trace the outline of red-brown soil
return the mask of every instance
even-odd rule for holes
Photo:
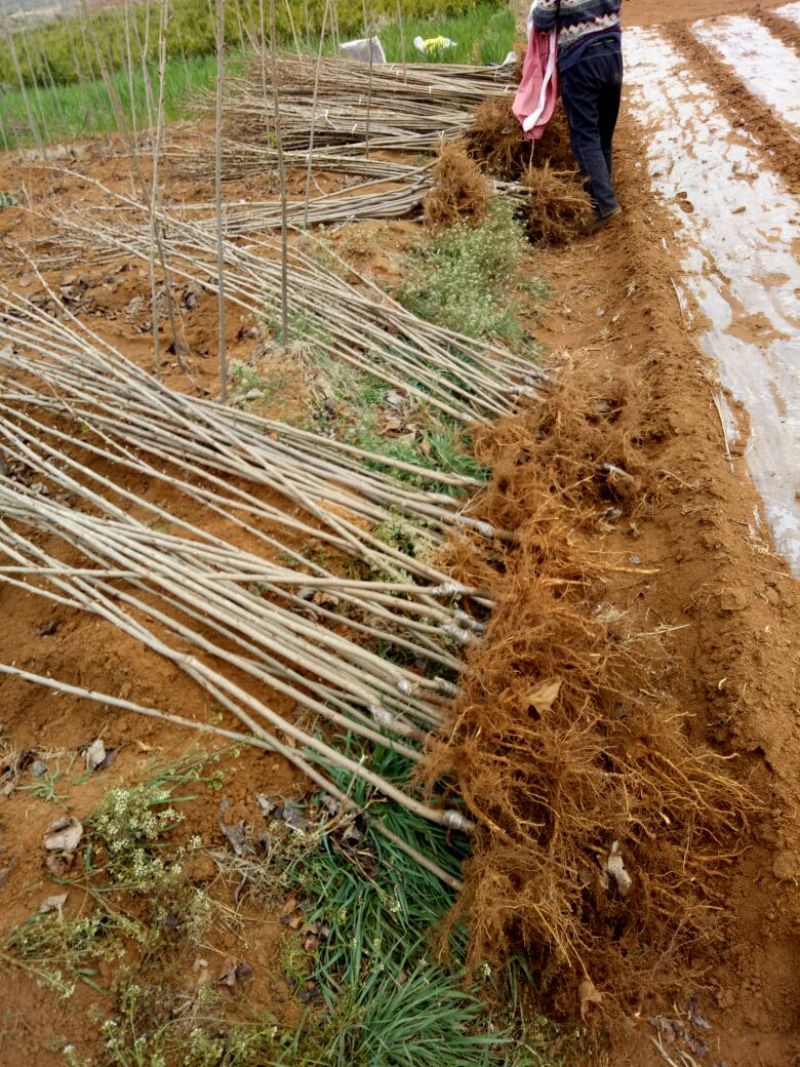
[[[639,167],[641,133],[626,119],[619,132],[620,192],[626,211],[614,228],[565,252],[548,254],[546,275],[558,293],[556,304],[537,329],[563,362],[562,381],[581,418],[594,419],[598,399],[620,407],[609,437],[609,455],[623,442],[641,480],[634,522],[624,518],[612,529],[587,530],[577,514],[572,528],[578,556],[634,560],[650,573],[605,578],[605,599],[627,617],[634,631],[647,632],[666,627],[656,687],[684,711],[691,737],[731,757],[730,770],[753,790],[759,806],[747,836],[731,844],[742,852],[728,875],[719,904],[719,938],[705,951],[699,945],[690,962],[706,974],[699,982],[680,972],[665,976],[674,983],[671,1008],[641,999],[641,1016],[685,1015],[688,999],[695,994],[714,1029],[702,1038],[712,1048],[707,1061],[747,1067],[777,1067],[795,1062],[800,1050],[800,1007],[793,975],[798,953],[800,762],[797,710],[800,603],[797,584],[752,521],[759,504],[738,448],[730,467],[713,395],[719,389],[714,368],[684,324],[670,280],[678,268],[661,243],[661,236],[673,237],[674,225],[653,200]],[[655,1032],[632,1016],[629,1027],[615,1030],[613,1064],[662,1063],[648,1042]],[[564,451],[578,473],[611,456],[584,455],[565,438]],[[526,443],[528,464],[552,460],[549,442]],[[513,571],[511,581],[521,591],[536,575]],[[538,515],[530,500],[529,537],[536,534]]]
[[[618,142],[624,216],[599,236],[538,254],[537,271],[553,286],[553,302],[531,331],[545,343],[575,424],[596,418],[598,401],[615,414],[608,450],[624,448],[637,473],[636,499],[613,524],[596,521],[600,498],[569,525],[573,557],[625,563],[625,571],[605,571],[602,599],[626,620],[626,633],[658,633],[657,677],[646,684],[685,715],[689,737],[728,758],[728,771],[756,797],[756,807],[709,897],[718,909],[716,935],[684,957],[685,973],[672,962],[635,1005],[615,1003],[614,987],[602,988],[606,1004],[589,1008],[588,1020],[609,1028],[607,1062],[615,1067],[659,1067],[666,1060],[653,1049],[651,1016],[683,1022],[694,1009],[712,1024],[700,1035],[710,1051],[695,1062],[736,1067],[784,1067],[800,1061],[800,995],[796,984],[800,949],[800,737],[797,714],[800,618],[797,584],[752,518],[760,506],[738,442],[730,465],[713,396],[719,389],[716,373],[685,324],[672,286],[681,266],[660,241],[675,229],[647,189],[640,130],[624,116]],[[0,889],[0,938],[54,890],[41,865],[41,835],[62,808],[83,818],[111,785],[145,780],[153,765],[198,750],[194,742],[170,726],[129,719],[72,698],[47,696],[20,682],[1,680],[0,739],[12,751],[35,748],[62,760],[98,735],[120,752],[112,768],[66,790],[67,798],[59,808],[19,792],[0,799],[0,867],[11,867],[11,877]],[[150,704],[169,692],[172,712],[205,719],[213,712],[202,694],[177,671],[101,622],[64,614],[56,634],[37,637],[37,629],[61,615],[41,602],[6,587],[0,590],[0,659]],[[67,1014],[57,997],[4,965],[0,970],[0,1060],[9,1067],[61,1065],[63,1041],[74,1041],[81,1056],[98,1052],[98,1037],[87,1032],[85,1012],[98,995],[81,986]],[[70,263],[47,273],[49,279],[85,273],[92,326],[145,366],[150,359],[148,277],[140,265]],[[304,786],[281,758],[245,751],[225,758],[222,795],[205,789],[187,809],[185,832],[220,847],[219,795],[230,797],[235,815],[256,822],[255,793],[296,795]],[[245,914],[244,934],[211,946],[216,962],[239,952],[255,965],[251,1001],[283,1019],[294,1011],[282,973],[278,949],[283,930],[275,914]],[[12,160],[0,161],[0,189],[23,189],[34,205],[103,204],[105,195],[74,178]],[[171,363],[164,378],[173,387],[213,394],[217,377],[215,300],[204,294],[187,315],[192,381]],[[39,284],[27,280],[15,246],[42,237],[37,254],[59,254],[51,226],[18,208],[0,210],[0,260],[3,278],[30,294]],[[627,23],[649,25],[754,9],[736,0],[626,0]],[[92,147],[74,164],[115,189],[130,189],[128,161],[105,155],[105,145]],[[373,226],[382,246],[382,270],[395,279],[398,247],[408,241],[409,223]],[[512,488],[524,536],[535,539],[539,517],[521,466]],[[524,598],[536,579],[527,554],[508,555],[505,594]],[[232,356],[245,359],[254,344],[234,311],[227,320]],[[580,434],[563,444],[566,460],[584,472],[609,457],[581,451]],[[168,194],[175,199],[208,199],[206,184],[171,175]],[[230,197],[267,199],[267,180],[255,178],[230,186]],[[736,93],[698,52],[696,59],[730,108]],[[553,459],[551,441],[525,440],[526,463]],[[757,131],[770,149],[778,147],[767,116]],[[576,1013],[578,976],[560,1006]],[[137,296],[144,300],[141,313],[125,314]],[[69,900],[68,916],[82,903]],[[233,888],[219,888],[229,903]]]
[[[786,0],[766,0],[757,6],[747,0],[624,0],[623,5],[624,17],[627,24],[644,26],[673,22],[687,22],[698,19],[730,14],[751,14],[756,7],[771,8],[780,6]]]

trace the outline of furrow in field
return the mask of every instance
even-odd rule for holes
[[[693,27],[694,33],[701,42],[716,52],[744,83],[747,89],[794,127],[800,127],[800,56],[775,36],[762,24],[744,16],[727,16],[695,23]]]
[[[664,27],[663,34],[680,53],[683,59],[683,68],[700,80],[710,85],[717,99],[717,106],[727,117],[731,125],[752,134],[763,153],[763,163],[785,180],[793,193],[800,195],[800,133],[783,120],[777,113],[749,90],[734,69],[720,58],[714,49],[708,47],[697,38],[691,28],[675,23]]]
[[[795,2],[780,7],[776,9],[775,13],[780,17],[788,20],[796,25],[800,26],[800,2]]]
[[[630,107],[646,130],[645,143],[654,188],[670,206],[679,222],[678,235],[685,239],[684,280],[708,321],[700,339],[704,349],[717,359],[722,382],[746,408],[750,423],[748,461],[777,545],[800,574],[800,324],[800,265],[792,248],[800,204],[764,164],[761,148],[745,130],[735,129],[722,110],[713,87],[687,70],[683,55],[658,32],[630,30],[626,36],[626,57]]]
[[[794,50],[796,54],[800,57],[800,5],[798,5],[798,20],[794,21],[790,18],[773,9],[760,8],[752,14],[774,35],[786,45]]]

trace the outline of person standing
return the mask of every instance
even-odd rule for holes
[[[621,212],[612,182],[612,143],[620,106],[623,71],[620,16],[621,0],[534,0],[533,19],[537,30],[548,33],[556,30],[558,37],[558,66],[563,104],[569,127],[572,149],[585,180],[601,225]]]

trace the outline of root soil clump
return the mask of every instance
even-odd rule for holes
[[[530,240],[536,244],[557,245],[566,243],[578,233],[584,232],[596,215],[586,192],[576,183],[574,170],[560,171],[552,169],[548,162],[541,167],[529,166],[519,182],[529,194],[527,201],[527,230]]]
[[[519,122],[511,110],[511,100],[507,97],[495,97],[486,100],[477,110],[472,124],[465,138],[467,151],[489,174],[505,181],[518,182],[526,194],[525,214],[528,220],[529,235],[532,241],[545,244],[564,243],[581,234],[594,212],[571,151],[567,121],[562,108],[558,107],[541,140],[533,142],[525,139]]]
[[[482,557],[460,559],[461,571],[491,590],[498,603],[483,645],[472,656],[468,678],[453,719],[451,737],[432,760],[433,774],[452,774],[480,827],[478,843],[453,920],[470,917],[475,960],[515,947],[533,962],[548,1011],[585,1016],[598,990],[600,1011],[610,1014],[636,1006],[642,989],[662,989],[676,957],[690,974],[689,946],[699,938],[713,936],[721,872],[732,858],[751,803],[748,792],[727,772],[725,760],[686,732],[684,709],[660,686],[668,658],[660,632],[644,633],[606,598],[609,578],[638,569],[623,556],[593,554],[587,549],[600,524],[624,520],[636,524],[656,493],[650,469],[630,443],[631,426],[616,416],[628,406],[624,381],[615,395],[586,395],[568,382],[541,410],[512,418],[477,441],[479,456],[494,469],[494,479],[479,505],[480,516],[517,533],[514,551],[489,563]]]
[[[474,509],[517,537],[482,553],[461,542],[451,548],[456,577],[485,588],[497,603],[483,646],[474,651],[461,699],[428,774],[450,776],[480,827],[452,922],[466,921],[473,935],[473,957],[525,955],[542,1011],[584,1021],[609,1050],[607,1062],[624,1067],[662,1064],[652,1045],[659,1021],[669,1030],[673,1013],[690,1022],[698,1002],[709,1027],[702,1036],[710,1062],[784,1064],[797,1055],[796,984],[800,788],[796,723],[798,597],[796,584],[752,520],[759,499],[747,474],[742,441],[727,446],[714,401],[719,379],[669,296],[676,266],[671,247],[675,223],[650,192],[639,160],[642,132],[624,117],[619,132],[619,189],[626,209],[619,226],[556,253],[540,252],[543,276],[562,297],[557,309],[541,316],[536,332],[558,356],[561,386],[541,409],[519,415],[477,437],[478,455],[495,471],[491,485]]]
[[[436,231],[466,221],[477,223],[486,217],[491,190],[489,181],[481,171],[476,161],[469,156],[460,142],[447,142],[442,145],[433,173],[436,184],[426,197],[423,204],[425,223]]]

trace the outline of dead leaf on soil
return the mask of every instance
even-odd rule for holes
[[[590,979],[586,978],[581,983],[579,987],[579,1004],[581,1020],[585,1023],[589,1008],[593,1005],[600,1005],[603,1001],[603,994],[598,991]]]
[[[227,825],[220,820],[219,828],[231,846],[235,854],[240,857],[246,855],[251,849],[246,840],[245,820],[239,820],[236,824]]]
[[[628,894],[632,885],[632,879],[625,867],[624,863],[620,850],[619,842],[615,841],[612,845],[605,865],[605,869],[610,876],[615,880],[619,892],[622,897],[626,897]]]
[[[48,872],[53,878],[58,879],[63,878],[70,870],[74,864],[75,857],[75,853],[66,853],[50,852],[46,854],[45,863],[45,867]]]
[[[44,846],[47,851],[52,852],[74,853],[78,847],[83,835],[83,825],[79,820],[73,817],[65,817],[53,824],[46,832],[44,838]]]
[[[6,884],[10,876],[11,871],[11,867],[0,868],[0,890]]]
[[[233,958],[225,960],[222,973],[218,981],[218,985],[232,992],[236,990],[237,986],[240,986],[251,978],[253,973],[252,967],[244,961]]]
[[[272,801],[269,797],[264,794],[257,794],[256,799],[262,814],[266,819],[272,816],[277,812],[278,805]]]
[[[87,746],[84,752],[84,757],[88,771],[92,772],[100,768],[105,765],[108,754],[102,739],[97,738]]]
[[[151,746],[140,740],[136,740],[136,744],[138,748],[141,753],[148,754],[154,751],[162,751],[162,749],[157,747]]]
[[[548,712],[552,707],[560,692],[562,681],[560,678],[553,678],[541,682],[532,690],[528,694],[526,699],[529,706],[532,706],[540,715]]]
[[[311,821],[303,814],[301,807],[290,802],[286,802],[283,813],[283,818],[287,825],[301,833],[306,833],[311,829],[312,825]]]
[[[289,916],[299,907],[299,899],[293,896],[285,902],[280,911],[281,918],[285,918]]]
[[[54,912],[58,913],[59,918],[63,918],[63,909],[66,902],[68,894],[66,892],[61,894],[53,895],[45,899],[39,906],[39,914],[45,915]]]

